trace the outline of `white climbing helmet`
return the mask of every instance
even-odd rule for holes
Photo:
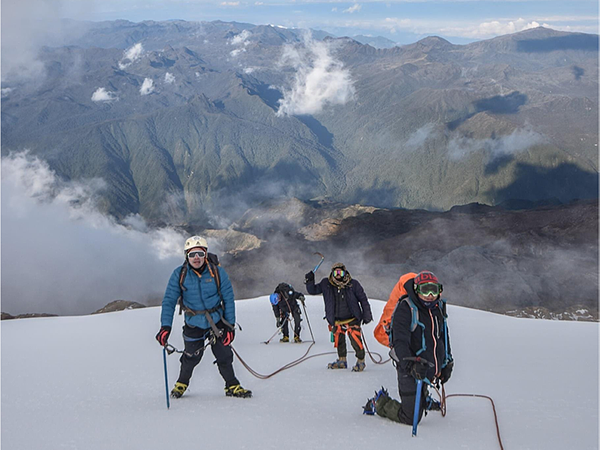
[[[197,247],[202,247],[206,249],[208,249],[208,245],[206,239],[200,236],[192,236],[186,240],[184,247],[184,253],[187,253],[191,249]]]

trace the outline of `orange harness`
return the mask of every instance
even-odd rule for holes
[[[361,338],[361,330],[360,325],[350,325],[348,324],[356,319],[350,319],[348,320],[336,322],[335,326],[334,335],[334,348],[338,348],[339,339],[342,334],[348,333],[348,336],[355,341],[361,350],[363,349],[363,344]]]

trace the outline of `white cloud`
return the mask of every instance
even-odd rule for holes
[[[259,1],[255,2],[256,7],[257,6],[261,6],[264,5],[264,2],[260,2]]]
[[[458,27],[442,27],[439,31],[447,35],[477,39],[483,38],[487,38],[500,35],[509,34],[541,26],[538,22],[534,21],[529,22],[521,18],[513,21],[496,21],[484,22],[477,25],[469,25]],[[545,23],[542,25],[549,27],[549,25]]]
[[[107,102],[114,101],[118,100],[118,97],[114,92],[108,91],[103,87],[99,87],[92,95],[91,100],[95,102]]]
[[[154,84],[152,79],[146,78],[145,78],[141,87],[140,88],[140,94],[143,95],[147,95],[153,92],[154,90]]]
[[[151,296],[160,297],[171,272],[180,262],[184,236],[170,228],[152,229],[138,216],[130,218],[125,226],[102,214],[95,205],[98,197],[107,184],[98,179],[76,182],[60,180],[45,162],[25,152],[3,157],[1,182],[2,200],[2,302],[3,310],[14,314],[38,312],[47,312],[59,314],[81,314],[93,311],[116,299],[125,299],[144,303]],[[34,278],[28,276],[33,263],[44,267]],[[144,270],[132,277],[130,268],[139,266],[140,261],[144,261]]]
[[[240,4],[239,0],[238,2],[221,2],[220,5],[223,6],[239,6]]]
[[[173,84],[175,81],[175,76],[172,74],[168,72],[165,75],[165,76],[164,80],[166,84]]]
[[[119,68],[123,70],[141,57],[144,51],[143,46],[140,42],[125,50],[121,60],[118,64]]]
[[[477,139],[461,136],[452,138],[448,144],[448,154],[451,159],[460,159],[466,157],[475,152],[484,151],[489,154],[491,159],[494,159],[503,156],[522,152],[535,145],[545,142],[546,140],[543,136],[528,126],[513,131],[510,135],[501,136],[496,138]]]
[[[338,10],[338,8],[336,7],[334,7],[330,10],[333,12],[337,12]]]
[[[362,7],[360,4],[356,3],[354,5],[345,10],[343,10],[343,13],[348,13],[352,14],[352,13],[360,11]]]
[[[232,45],[240,45],[247,46],[249,43],[248,39],[252,34],[249,30],[244,30],[239,34],[230,39],[229,44]]]
[[[284,98],[279,101],[280,106],[277,112],[277,116],[287,115],[317,114],[328,105],[344,104],[354,98],[355,91],[351,77],[350,72],[344,68],[342,63],[334,58],[331,53],[333,44],[329,42],[314,41],[309,34],[305,39],[304,45],[290,46],[285,46],[280,65],[292,66],[296,70],[291,89],[282,89]]]
[[[423,144],[429,139],[437,135],[436,128],[435,124],[429,123],[420,128],[411,134],[407,140],[405,144],[405,148],[409,150],[416,150],[422,147]]]
[[[237,57],[241,52],[245,52],[247,50],[244,48],[240,48],[242,49],[235,49],[230,52],[230,55],[233,57]]]
[[[243,69],[243,72],[246,74],[250,74],[254,72],[255,72],[256,68],[252,67],[247,67]]]
[[[1,97],[3,98],[9,95],[13,90],[12,88],[1,88]]]

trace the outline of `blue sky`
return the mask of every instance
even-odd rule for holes
[[[193,21],[205,21],[220,20],[321,29],[337,35],[349,35],[364,34],[384,37],[403,44],[413,42],[425,36],[434,35],[442,36],[454,43],[464,43],[518,31],[538,25],[543,25],[559,30],[598,33],[598,0],[551,1],[547,0],[523,1],[504,0],[492,1],[468,0],[457,1],[401,0],[383,2],[375,1],[346,2],[342,1],[284,0],[106,0],[102,2],[81,2],[77,0],[65,1],[58,5],[64,17],[98,21],[103,20],[126,19],[132,21],[181,19]]]

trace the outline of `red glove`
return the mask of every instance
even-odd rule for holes
[[[231,345],[235,337],[235,330],[223,330],[222,337],[221,336],[224,345],[227,346]]]
[[[156,336],[156,340],[158,341],[160,345],[164,347],[167,344],[169,336],[171,331],[171,327],[169,326],[162,326]]]

